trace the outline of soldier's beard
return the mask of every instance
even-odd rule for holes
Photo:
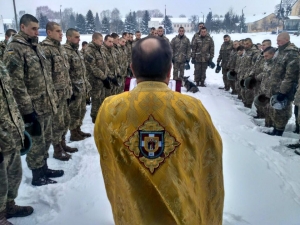
[[[79,48],[79,44],[71,43],[70,42],[70,46],[75,49],[78,49]]]

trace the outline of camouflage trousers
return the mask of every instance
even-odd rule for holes
[[[175,62],[173,65],[173,79],[176,80],[179,78],[182,80],[184,75],[184,67],[185,63],[183,63]]]
[[[75,100],[71,101],[70,106],[69,104],[70,122],[69,129],[72,130],[73,130],[82,125],[82,122],[86,112],[86,93],[84,90],[83,92],[78,94],[75,98]]]
[[[256,106],[257,112],[257,116],[261,117],[259,118],[264,118],[265,116],[265,111],[266,111],[265,107],[260,106]],[[254,96],[257,96],[261,94],[261,82],[259,81],[258,80],[254,88]]]
[[[241,92],[242,100],[245,106],[246,107],[251,108],[252,104],[254,100],[254,91],[252,88],[251,90],[249,89],[241,88]]]
[[[125,77],[120,77],[122,78],[118,78],[118,82],[120,85],[121,86],[117,88],[116,93],[117,94],[123,93],[124,92],[125,84]]]
[[[227,70],[224,68],[222,68],[223,81],[225,89],[225,90],[229,90],[231,86],[230,87],[230,82],[227,77]]]
[[[269,103],[263,108],[264,110],[265,122],[265,126],[268,127],[272,127],[273,125],[272,119],[271,116],[271,107]]]
[[[13,200],[17,197],[18,193],[18,191],[22,178],[22,169],[20,153],[19,149],[12,152],[6,153],[3,154],[4,159],[2,163],[0,163],[0,178],[1,176],[0,183],[0,212],[4,211],[6,208],[6,203]]]
[[[240,95],[241,97],[241,88],[239,82],[239,80],[236,80],[235,83],[235,89],[239,97]]]
[[[90,91],[91,98],[91,102],[92,106],[91,107],[91,111],[90,115],[94,121],[96,119],[98,112],[99,109],[101,105],[104,100],[105,96],[105,89],[102,82],[102,84],[100,84],[96,87],[93,86],[91,93]]]
[[[208,65],[208,63],[206,62],[197,62],[193,65],[195,66],[194,76],[194,80],[197,82],[204,82],[206,78],[206,72]]]
[[[55,145],[59,144],[62,140],[62,136],[67,132],[70,122],[70,116],[69,109],[67,104],[67,100],[63,98],[64,99],[61,99],[59,103],[59,107],[57,109],[57,115],[56,113],[53,117],[52,126],[52,144]]]
[[[41,136],[31,136],[32,140],[32,146],[31,150],[27,153],[26,160],[29,169],[37,169],[43,167],[44,163],[45,163],[45,159],[49,157],[48,151],[52,141],[52,115],[42,115],[37,118],[41,126]]]
[[[270,116],[272,120],[275,129],[276,128],[278,130],[285,130],[285,127],[292,115],[292,106],[291,102],[289,102],[286,108],[282,110],[277,110],[271,107],[269,108],[271,108],[270,112],[271,112]]]

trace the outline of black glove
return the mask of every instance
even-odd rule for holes
[[[116,78],[117,77],[114,77],[110,79],[113,85],[117,86],[118,88],[120,86]]]
[[[208,62],[208,65],[211,65],[212,61],[212,58],[210,58]]]
[[[32,123],[36,121],[37,119],[37,114],[35,111],[29,114],[24,115],[23,117],[24,123]]]
[[[32,136],[41,136],[42,132],[41,126],[37,119],[37,114],[36,112],[32,112],[32,113],[24,115],[23,118],[25,124],[25,128],[28,133]]]
[[[3,162],[4,158],[2,152],[0,152],[0,164]]]
[[[217,67],[221,66],[220,65],[219,61],[218,63],[217,61]]]
[[[188,59],[187,58],[186,63],[189,63],[191,61]]]
[[[117,73],[117,78],[122,78],[122,76],[118,74]]]
[[[193,64],[197,63],[196,62],[195,58],[192,58],[191,63]]]
[[[111,89],[111,87],[108,77],[104,80],[102,80],[103,84],[106,89]]]
[[[279,92],[278,94],[277,92],[277,99],[278,101],[282,101],[286,98],[286,94],[283,94]]]

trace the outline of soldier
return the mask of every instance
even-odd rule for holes
[[[263,41],[261,46],[262,52],[258,55],[257,59],[253,65],[250,72],[249,76],[253,77],[256,79],[256,84],[254,88],[254,96],[258,96],[259,95],[261,90],[260,89],[261,81],[257,79],[256,78],[256,76],[262,72],[264,68],[265,59],[264,58],[264,52],[263,52],[266,48],[271,47],[271,40],[267,40],[269,39]],[[260,118],[264,118],[264,111],[265,111],[264,107],[258,106],[256,106],[257,112],[257,116],[254,116],[255,119]]]
[[[155,27],[151,27],[150,32],[148,36],[154,36],[155,30],[156,30]]]
[[[274,64],[271,73],[270,81],[271,81],[269,90],[268,91],[269,96],[277,95],[277,100],[280,101],[287,99],[287,106],[281,110],[278,110],[274,108],[271,108],[271,117],[274,127],[273,131],[266,133],[270,135],[282,136],[286,125],[292,114],[292,102],[294,98],[296,86],[298,81],[299,75],[299,59],[298,48],[294,44],[290,42],[290,35],[285,32],[278,34],[277,40],[278,48],[277,54],[274,59]],[[297,100],[295,104],[299,105],[298,104]]]
[[[71,81],[69,75],[69,66],[67,56],[65,49],[61,46],[62,36],[62,30],[59,24],[52,22],[47,22],[46,28],[47,36],[45,40],[41,42],[42,49],[44,50],[46,58],[48,59],[49,68],[51,72],[52,78],[56,91],[58,98],[58,104],[59,106],[56,113],[53,118],[52,127],[52,142],[54,149],[53,158],[64,161],[68,161],[72,156],[65,152],[73,153],[78,151],[78,149],[69,147],[66,144],[65,136],[68,130],[69,125],[70,121],[70,117],[68,105],[68,101],[70,100],[72,92],[72,88]]]
[[[80,51],[80,52],[82,55],[83,57],[85,55],[85,51],[87,47],[88,43],[89,42],[83,41],[82,43],[82,47]]]
[[[192,39],[191,44],[195,38],[196,37],[200,35],[201,33],[201,29],[206,26],[205,25],[203,22],[200,22],[198,25],[199,31],[195,33]],[[210,36],[208,32],[207,31],[207,35]]]
[[[192,49],[192,63],[195,64],[195,69],[194,73],[196,84],[197,86],[206,87],[204,83],[206,78],[206,72],[208,65],[210,65],[214,56],[214,43],[213,39],[209,36],[207,34],[207,29],[204,27],[202,27],[200,35],[195,36],[194,40],[191,45]]]
[[[255,45],[253,45],[252,41],[250,38],[246,38],[244,42],[245,52],[245,53],[241,62],[240,70],[240,74],[239,76],[244,80],[249,77],[250,69],[254,64],[256,60],[260,53],[260,52]],[[251,108],[254,98],[254,91],[255,90],[251,89],[242,88],[241,90],[242,100],[246,108]]]
[[[169,42],[169,40],[164,34],[164,28],[161,26],[159,26],[157,30],[158,36],[164,39]]]
[[[118,66],[113,55],[112,54],[113,43],[113,39],[111,35],[106,35],[104,39],[104,42],[102,46],[101,47],[101,52],[103,57],[105,61],[107,66],[106,70],[106,74],[108,77],[110,81],[112,89],[105,89],[105,98],[116,93],[117,88],[120,86],[117,79],[118,71]]]
[[[141,38],[141,32],[140,31],[136,31],[135,33],[135,37],[136,37],[132,44],[132,47],[134,47],[138,40],[139,41]]]
[[[129,40],[130,38],[129,33],[125,32],[122,35],[122,36],[126,41],[126,45],[125,45],[127,50],[127,54],[128,66],[127,70],[128,76],[132,77],[132,73],[129,65],[131,64],[131,53],[132,47],[130,43],[129,44]]]
[[[96,115],[97,117],[98,110],[102,103],[105,97],[105,88],[110,89],[110,84],[106,72],[106,63],[102,54],[100,50],[103,43],[103,37],[101,33],[95,32],[92,36],[92,42],[87,45],[85,56],[85,63],[88,75],[89,82],[92,86],[92,89],[90,93],[92,102],[91,113],[92,122],[95,123]]]
[[[227,70],[232,72],[236,72],[236,74],[238,70],[237,66],[237,56],[238,58],[237,51],[238,53],[237,48],[239,47],[239,43],[237,40],[233,42],[233,49],[231,50],[229,60],[227,64]],[[230,86],[232,90],[231,94],[233,95],[238,94],[236,87],[237,76],[235,80],[228,80]]]
[[[20,152],[21,148],[24,148],[24,133],[25,127],[22,118],[12,94],[13,92],[10,86],[10,77],[2,61],[0,61],[0,116],[1,120],[0,127],[0,178],[0,225],[13,225],[6,219],[13,217],[23,217],[32,214],[33,208],[29,206],[17,206],[14,201],[17,196],[20,183],[22,179],[22,170]]]
[[[127,72],[127,68],[129,67],[127,57],[127,50],[125,44],[126,46],[126,41],[125,39],[121,37],[119,40],[119,44],[120,58],[120,74],[123,78],[124,79],[126,78]],[[122,87],[123,89],[121,90],[124,90],[124,86]]]
[[[221,89],[225,89],[225,91],[229,91],[230,89],[230,83],[228,79],[227,78],[228,67],[227,67],[229,59],[230,59],[230,54],[233,48],[233,43],[229,35],[224,35],[223,38],[224,42],[221,47],[217,61],[217,63],[218,67],[221,61],[222,72],[223,76],[224,88],[218,88]],[[233,89],[232,90],[233,92]]]
[[[172,39],[171,43],[171,47],[173,52],[173,56],[172,60],[173,64],[173,78],[174,80],[181,79],[182,81],[184,74],[184,67],[185,63],[189,63],[191,54],[190,40],[185,36],[185,31],[183,27],[180,27],[178,31],[179,33],[177,36]]]
[[[235,83],[235,85],[236,91],[238,95],[238,99],[242,100],[241,92],[241,88],[240,83],[242,79],[241,72],[241,64],[243,57],[245,54],[245,50],[244,46],[241,46],[241,45],[237,47],[237,53],[236,64],[234,70],[236,73],[237,71],[237,79]]]
[[[7,29],[5,33],[5,40],[0,42],[0,61],[4,60],[3,59],[3,57],[5,50],[8,41],[11,36],[17,33],[14,29]]]
[[[4,55],[4,62],[10,74],[13,93],[18,105],[20,112],[23,117],[25,124],[32,124],[32,128],[30,132],[32,136],[32,149],[27,155],[26,159],[28,167],[32,170],[32,185],[38,186],[56,183],[57,182],[48,178],[63,176],[64,170],[50,170],[47,165],[48,151],[51,144],[52,134],[52,115],[57,112],[57,97],[53,82],[46,64],[46,58],[41,48],[38,44],[38,30],[39,26],[38,21],[35,17],[29,14],[24,14],[20,20],[20,30],[17,34],[13,36],[12,40],[8,45]]]
[[[81,127],[83,119],[85,115],[86,109],[86,97],[91,89],[91,87],[86,77],[86,70],[84,62],[84,58],[78,50],[80,38],[79,32],[75,28],[71,28],[66,31],[67,42],[63,45],[66,51],[68,57],[68,61],[70,66],[69,73],[72,85],[72,89],[73,93],[70,100],[69,110],[70,114],[70,124],[69,128],[71,133],[70,141],[78,141],[82,140],[87,137],[91,137],[91,134],[89,133],[82,132],[80,127]]]

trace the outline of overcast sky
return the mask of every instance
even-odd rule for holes
[[[265,12],[269,13],[274,11],[275,5],[280,3],[280,0],[253,0],[249,1],[235,0],[209,0],[205,1],[197,0],[151,0],[147,1],[137,0],[114,0],[110,1],[90,0],[15,0],[17,13],[21,10],[25,10],[29,14],[35,15],[35,11],[36,7],[46,5],[53,10],[59,11],[61,4],[63,9],[72,7],[74,11],[85,15],[90,8],[94,14],[97,12],[99,13],[103,10],[118,8],[120,11],[123,18],[130,10],[133,11],[151,9],[158,9],[163,13],[166,4],[167,8],[167,15],[171,15],[174,17],[178,17],[181,13],[189,17],[195,14],[202,17],[201,11],[206,15],[211,9],[214,14],[224,15],[231,6],[236,14],[241,14],[242,8],[244,8],[245,15],[261,14]],[[13,4],[13,0],[0,0],[0,15],[2,15],[4,19],[9,19],[14,17]]]

